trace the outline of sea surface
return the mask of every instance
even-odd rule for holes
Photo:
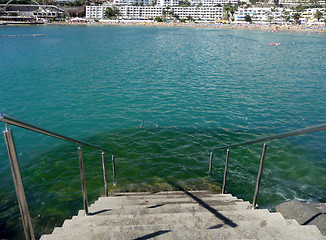
[[[219,190],[223,179],[225,151],[214,151],[213,172],[208,174],[210,150],[217,147],[326,123],[326,36],[315,33],[266,32],[237,30],[127,26],[0,26],[0,36],[34,34],[46,34],[41,37],[0,37],[0,112],[73,138],[106,148],[115,154],[117,179],[112,180],[111,155],[106,154],[110,192],[173,190],[182,187],[186,189],[211,189]],[[28,203],[36,235],[47,233],[83,208],[80,181],[77,145],[19,128],[10,126],[13,131]],[[267,152],[258,203],[261,208],[275,209],[275,205],[293,199],[309,202],[326,202],[326,131],[268,142]],[[262,147],[262,142],[248,146],[231,149],[227,186],[227,192],[251,202],[253,195]],[[4,140],[0,137],[0,238],[20,239],[24,237]],[[104,187],[100,151],[84,147],[85,172],[89,203],[93,202],[104,193]],[[280,46],[268,45],[280,42]]]

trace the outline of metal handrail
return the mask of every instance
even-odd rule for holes
[[[105,192],[105,196],[108,196],[108,190],[106,169],[105,158],[105,152],[112,154],[113,174],[113,181],[115,181],[115,160],[114,156],[111,151],[105,149],[88,143],[70,138],[65,136],[31,124],[4,114],[0,112],[0,121],[5,123],[5,129],[3,132],[7,150],[8,154],[8,157],[11,169],[19,207],[24,230],[26,239],[29,240],[35,240],[34,232],[30,215],[27,203],[20,170],[13,136],[12,131],[8,128],[8,124],[9,124],[56,138],[71,142],[79,145],[78,148],[78,156],[80,168],[81,183],[82,187],[83,203],[84,207],[85,215],[88,215],[88,205],[86,185],[85,179],[83,159],[83,155],[81,146],[85,146],[102,151],[102,161],[104,181]]]
[[[299,135],[326,130],[326,123],[323,124],[314,126],[284,133],[271,136],[243,142],[216,148],[211,150],[209,162],[209,168],[208,173],[211,173],[212,169],[212,160],[213,152],[219,150],[227,149],[225,166],[223,182],[222,190],[222,194],[226,193],[225,192],[228,165],[230,152],[230,148],[241,146],[248,145],[261,142],[264,142],[261,157],[256,184],[253,200],[252,207],[253,210],[254,208],[255,210],[257,201],[262,174],[264,162],[267,146],[266,141],[274,140],[275,139],[279,139],[287,137]]]
[[[239,146],[247,145],[260,142],[268,141],[270,140],[283,138],[292,136],[304,134],[314,132],[326,130],[326,123],[324,124],[323,124],[311,127],[301,129],[280,134],[262,138],[257,139],[249,141],[242,142],[235,144],[225,146],[216,148],[211,150],[212,151],[220,150],[225,149],[231,148]]]
[[[9,124],[23,128],[29,130],[60,139],[74,143],[78,144],[79,145],[85,146],[102,151],[109,153],[113,155],[112,151],[81,141],[68,137],[40,127],[34,125],[26,122],[7,115],[3,113],[0,113],[0,121]]]

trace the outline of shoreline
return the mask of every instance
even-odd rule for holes
[[[43,23],[46,25],[65,25],[72,26],[70,25],[83,26],[136,26],[159,27],[186,28],[194,28],[217,29],[221,29],[248,30],[253,31],[251,30],[270,32],[301,32],[310,34],[315,33],[323,36],[326,32],[326,25],[321,26],[311,25],[279,24],[255,23],[250,24],[248,23],[232,23],[228,24],[207,22],[196,23],[164,22],[132,21],[124,20],[120,21],[114,20],[109,21],[91,22],[74,22],[70,21],[64,22],[55,22]],[[30,23],[15,23],[5,22],[7,23],[0,26],[27,25]]]
[[[99,26],[103,25],[120,26],[138,26],[161,27],[188,28],[196,28],[219,29],[231,29],[252,30],[272,32],[279,32],[277,31],[286,32],[304,32],[322,34],[326,33],[326,26],[324,26],[293,25],[293,24],[289,25],[271,24],[242,24],[237,23],[227,24],[200,23],[176,23],[172,22],[168,23],[146,22],[141,22],[133,21],[127,22],[125,21],[121,22],[115,21],[117,22],[91,22],[93,23],[85,22],[63,22],[45,23],[51,25],[82,25]]]

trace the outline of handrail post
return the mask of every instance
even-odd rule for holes
[[[6,145],[11,169],[15,188],[21,217],[24,230],[26,239],[29,240],[35,240],[35,238],[31,219],[26,199],[20,170],[17,156],[14,142],[13,135],[11,130],[8,130],[8,127],[6,123],[6,128],[3,132]]]
[[[113,170],[112,168],[113,172],[113,182],[115,182],[116,177],[115,162],[115,157],[116,156],[112,155],[112,166]]]
[[[256,207],[257,200],[258,196],[259,190],[262,174],[264,162],[265,157],[266,153],[267,144],[265,143],[264,143],[261,157],[259,169],[257,179],[256,186],[253,199],[252,209],[255,209]]]
[[[226,156],[225,168],[223,181],[222,190],[222,194],[225,194],[225,190],[227,177],[228,166],[229,156],[230,151],[231,150],[227,149]]]
[[[213,155],[213,150],[210,154],[209,168],[208,173],[211,173],[212,169],[212,165]]]
[[[88,215],[88,207],[87,192],[85,180],[84,167],[83,162],[83,158],[82,147],[79,146],[78,149],[78,153],[80,169],[81,181],[82,188],[83,202],[85,213],[85,215]]]
[[[102,155],[102,160],[103,172],[104,182],[105,192],[105,196],[108,197],[108,189],[107,178],[106,167],[105,158],[105,154],[103,150]]]

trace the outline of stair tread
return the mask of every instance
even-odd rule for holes
[[[267,211],[259,210],[252,211],[242,210],[237,212],[231,211],[221,211],[217,213],[220,214],[220,218],[212,213],[208,211],[204,212],[195,212],[191,213],[187,212],[179,213],[170,213],[148,214],[136,214],[116,215],[112,215],[108,212],[107,214],[100,214],[92,216],[75,216],[70,220],[66,220],[63,226],[68,223],[73,222],[77,222],[94,221],[92,220],[101,221],[110,221],[114,222],[119,221],[125,221],[130,219],[134,222],[141,221],[140,224],[147,221],[151,221],[155,219],[162,222],[169,221],[191,218],[198,221],[211,221],[220,219],[227,218],[231,220],[243,221],[248,220],[258,220],[277,219],[285,224],[286,220],[279,214],[271,214]],[[288,224],[292,224],[292,222],[288,222]]]
[[[244,221],[234,228],[232,227],[218,224],[205,228],[189,227],[179,224],[167,225],[169,224],[130,226],[100,226],[86,227],[81,226],[77,228],[63,229],[57,228],[51,236],[63,239],[88,239],[92,238],[99,239],[110,239],[114,237],[121,239],[131,239],[160,231],[170,231],[171,238],[166,239],[173,239],[173,236],[187,236],[187,233],[192,233],[188,239],[196,239],[192,236],[199,235],[207,235],[217,233],[221,236],[226,235],[237,236],[237,238],[258,239],[277,239],[281,238],[310,239],[324,239],[317,229],[311,228],[312,226],[287,227],[273,226],[263,226],[259,223],[254,223],[250,221]],[[255,224],[259,224],[259,227]]]

